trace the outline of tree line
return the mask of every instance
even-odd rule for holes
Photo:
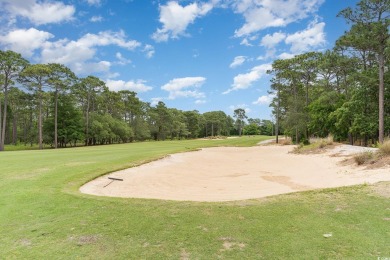
[[[383,143],[385,136],[390,136],[390,105],[389,44],[389,34],[388,29],[390,25],[389,16],[390,0],[361,0],[354,9],[348,8],[340,12],[339,16],[345,18],[347,22],[351,24],[351,29],[339,38],[336,43],[334,49],[323,52],[311,52],[298,55],[290,59],[273,61],[273,69],[267,72],[273,76],[271,83],[271,93],[275,96],[272,103],[273,113],[277,122],[277,133],[283,133],[291,137],[296,142],[307,142],[310,136],[324,137],[331,134],[338,140],[348,140],[350,144],[368,145],[378,142]]]
[[[18,144],[31,145],[38,144],[41,150],[45,144],[55,148],[80,145],[97,145],[138,141],[192,138],[215,136],[225,136],[241,134],[246,122],[245,110],[240,109],[234,112],[236,120],[222,111],[210,111],[202,114],[195,110],[191,111],[183,111],[173,108],[169,108],[161,101],[155,106],[140,100],[135,92],[126,90],[118,91],[110,91],[105,82],[94,76],[79,78],[68,68],[61,64],[31,64],[19,54],[12,51],[0,51],[0,151],[4,150],[5,144]],[[271,121],[254,119],[253,124],[255,128],[243,133],[248,134],[264,134],[273,135],[268,126]]]

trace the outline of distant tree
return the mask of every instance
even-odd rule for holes
[[[234,116],[232,117],[236,118],[235,125],[240,137],[242,134],[242,130],[245,125],[245,121],[247,118],[246,114],[244,109],[240,108],[234,110]]]
[[[254,123],[251,123],[249,124],[245,126],[244,126],[243,130],[243,134],[246,135],[259,135],[260,133],[260,129],[258,125]]]

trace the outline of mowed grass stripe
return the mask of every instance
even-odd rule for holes
[[[213,141],[179,141],[151,142],[57,150],[5,152],[0,155],[0,258],[49,259],[85,258],[92,259],[178,259],[182,258],[197,259],[287,259],[349,258],[362,259],[390,256],[389,231],[390,206],[389,198],[373,193],[371,187],[366,185],[279,196],[263,199],[224,203],[203,203],[97,197],[78,193],[78,188],[87,181],[103,174],[132,166],[177,152],[188,151],[209,146],[252,146],[266,137],[252,137]],[[389,184],[378,184],[376,189],[389,189]],[[331,238],[323,238],[324,233],[333,233]]]

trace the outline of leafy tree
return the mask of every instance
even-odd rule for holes
[[[235,125],[238,132],[239,136],[241,136],[243,127],[245,126],[245,121],[247,118],[246,114],[244,109],[240,108],[234,110],[234,118],[236,118]]]
[[[89,76],[81,80],[77,87],[74,91],[78,97],[80,101],[83,108],[84,117],[85,121],[85,146],[90,145],[92,142],[89,131],[90,125],[90,113],[96,111],[98,106],[98,97],[100,93],[107,89],[107,88],[104,82],[98,78],[93,76]]]
[[[388,58],[387,53],[389,37],[388,29],[390,25],[389,13],[390,9],[390,0],[361,0],[355,9],[347,8],[341,11],[338,15],[345,18],[350,23],[352,23],[352,29],[339,39],[338,44],[362,51],[368,51],[372,52],[376,55],[377,59],[379,82],[378,92],[379,108],[379,142],[383,144],[384,138],[384,69],[386,61]]]
[[[71,70],[65,66],[61,64],[48,64],[49,68],[50,68],[51,72],[49,83],[52,88],[54,92],[54,108],[55,106],[54,113],[54,148],[57,148],[58,142],[58,95],[66,90],[71,88],[71,86],[75,84],[77,78]]]
[[[50,85],[51,70],[49,66],[45,64],[36,64],[34,65],[30,65],[25,68],[20,74],[19,80],[26,85],[29,90],[34,92],[38,100],[38,139],[39,149],[43,149],[43,107],[43,96],[44,88]]]
[[[4,108],[2,109],[1,99],[0,102],[0,151],[4,150],[5,135],[7,115],[8,97],[8,91],[10,86],[13,85],[19,74],[28,64],[28,61],[24,59],[21,55],[12,51],[0,51],[0,90],[2,90],[4,97]]]
[[[70,95],[63,93],[58,95],[57,99],[58,105],[57,103],[58,120],[57,125],[58,129],[57,134],[57,141],[59,147],[65,147],[69,144],[75,146],[76,146],[77,142],[83,140],[84,134],[82,119],[82,115],[81,111],[76,108],[74,98]],[[54,113],[51,113],[51,116],[45,121],[44,126],[45,138],[45,142],[49,144],[53,144],[55,139],[54,128],[55,130],[55,121],[53,118]]]
[[[254,123],[251,123],[249,124],[245,126],[244,126],[243,130],[243,134],[246,135],[258,135],[260,134],[260,130],[259,125],[258,125]]]

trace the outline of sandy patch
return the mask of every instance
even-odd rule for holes
[[[102,196],[137,198],[144,198],[185,201],[229,201],[259,198],[273,195],[317,189],[332,187],[336,187],[383,181],[390,181],[390,168],[386,168],[369,170],[349,165],[342,166],[340,162],[350,154],[360,150],[346,146],[340,147],[322,154],[298,155],[289,153],[294,146],[285,146],[269,145],[245,148],[229,147],[207,148],[200,151],[174,154],[163,159],[140,166],[116,172],[99,178],[82,186],[79,190],[84,193]],[[111,181],[108,177],[120,178],[124,181]]]

